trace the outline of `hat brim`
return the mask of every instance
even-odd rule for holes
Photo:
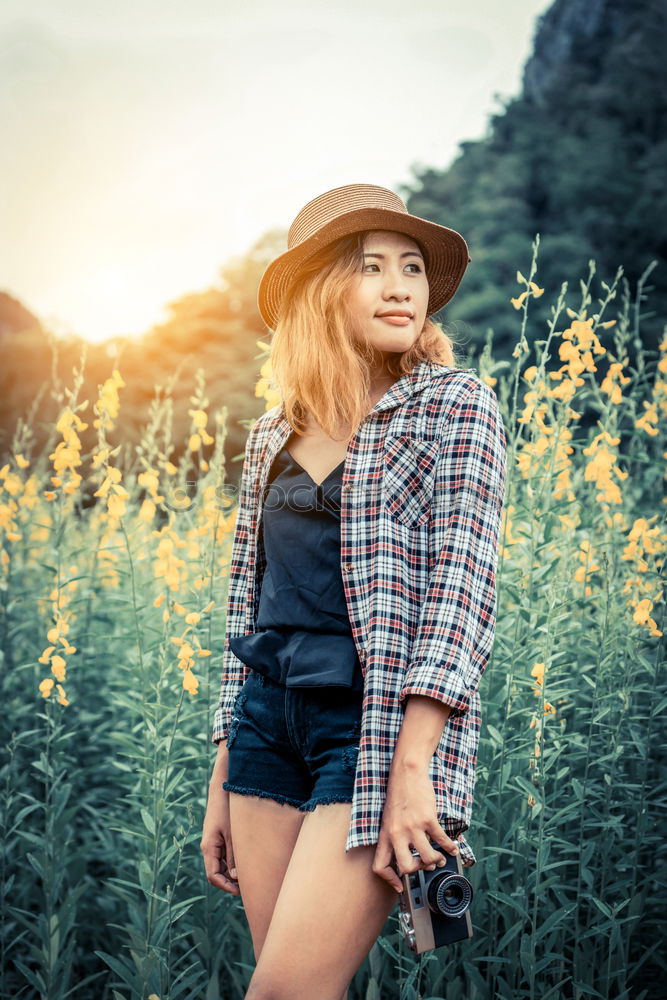
[[[427,274],[429,285],[428,317],[438,312],[454,295],[471,260],[466,240],[456,231],[410,214],[381,208],[354,209],[340,216],[323,226],[311,237],[277,257],[265,270],[258,289],[258,308],[269,329],[275,329],[282,300],[292,282],[297,275],[301,264],[316,252],[342,236],[366,230],[388,230],[400,232],[415,239],[424,249],[428,257]]]

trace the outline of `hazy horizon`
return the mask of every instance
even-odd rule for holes
[[[117,334],[137,335],[164,319],[165,303],[217,283],[221,267],[272,227],[287,227],[302,205],[323,190],[353,182],[377,183],[391,188],[411,181],[413,164],[445,169],[454,159],[460,141],[484,136],[490,113],[500,110],[494,94],[507,98],[519,93],[523,65],[531,50],[536,17],[551,5],[543,0],[518,0],[502,10],[493,0],[475,0],[455,10],[424,0],[407,10],[395,0],[363,9],[347,0],[334,10],[313,8],[306,0],[292,0],[277,11],[267,0],[249,0],[243,9],[219,9],[207,0],[168,10],[153,0],[116,7],[73,0],[54,8],[43,2],[24,4],[5,2],[0,20],[2,54],[2,128],[6,143],[4,229],[7,236],[0,266],[0,286],[58,332],[73,332],[95,341]]]

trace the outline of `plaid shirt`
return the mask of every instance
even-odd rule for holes
[[[440,824],[451,838],[469,829],[481,719],[478,686],[492,651],[495,626],[497,557],[506,472],[506,437],[495,393],[473,372],[422,361],[395,382],[367,415],[347,448],[341,491],[341,569],[350,622],[364,677],[362,727],[346,849],[377,843],[391,761],[402,722],[407,694],[431,696],[452,707],[429,767]],[[230,651],[227,639],[254,631],[265,559],[258,528],[270,466],[292,431],[280,403],[262,414],[251,429],[246,448],[232,549],[220,700],[214,719],[213,742],[226,737],[240,689],[251,670]],[[462,862],[475,860],[465,838],[460,844]]]

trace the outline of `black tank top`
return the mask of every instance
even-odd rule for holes
[[[340,501],[344,460],[318,485],[293,458],[286,447],[276,457],[270,471],[260,528],[262,532],[266,559],[255,632],[228,640],[230,649],[244,663],[288,687],[340,686],[363,691],[363,677],[349,622],[340,564]]]

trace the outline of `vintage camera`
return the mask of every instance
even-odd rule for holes
[[[469,911],[473,896],[472,886],[465,876],[459,855],[451,856],[444,852],[439,845],[431,841],[431,846],[442,853],[446,859],[446,865],[433,871],[419,870],[402,876],[403,890],[399,895],[399,927],[410,949],[419,953],[474,936]],[[411,853],[418,857],[418,853],[414,848]]]

